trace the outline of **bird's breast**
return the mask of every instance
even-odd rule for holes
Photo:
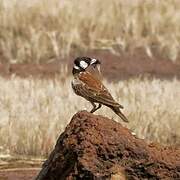
[[[71,83],[72,87],[72,88],[77,95],[80,95],[79,88],[81,87],[82,83],[78,78],[74,78]]]
[[[71,83],[72,83],[73,86],[79,85],[83,83],[77,78],[76,78],[74,79],[73,79]]]

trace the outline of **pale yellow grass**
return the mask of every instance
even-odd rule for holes
[[[0,77],[0,148],[0,152],[7,153],[13,153],[27,155],[34,155],[39,156],[46,155],[52,148],[58,136],[64,129],[72,117],[77,111],[85,109],[90,110],[92,106],[82,98],[75,95],[72,91],[70,83],[71,77],[68,77],[66,81],[62,82],[60,75],[51,80],[32,79],[32,78],[23,79],[16,77],[12,77],[8,80]],[[127,116],[130,122],[129,124],[123,124],[134,131],[138,137],[147,139],[149,141],[154,141],[169,145],[174,144],[180,144],[180,93],[180,81],[175,79],[170,81],[165,80],[163,81],[156,79],[149,80],[147,79],[137,79],[139,78],[113,83],[105,81],[104,82],[115,98],[119,102],[125,107],[124,112]],[[122,123],[122,121],[109,109],[104,107],[96,113],[113,119]]]
[[[113,53],[117,54],[122,51],[133,51],[137,48],[143,48],[149,56],[159,53],[163,56],[175,61],[179,55],[180,43],[180,4],[179,0],[131,0],[126,1],[122,0],[77,0],[41,0],[37,1],[13,0],[0,0],[0,58],[7,62],[46,62],[56,58],[68,56],[71,52],[76,54],[80,52],[95,49],[108,49]]]

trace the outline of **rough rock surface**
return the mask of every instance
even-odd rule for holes
[[[48,180],[71,179],[117,179],[115,180],[132,179],[180,179],[180,148],[167,147],[163,147],[159,145],[152,144],[148,144],[143,140],[133,136],[129,130],[121,125],[121,124],[107,118],[100,116],[94,115],[85,111],[83,111],[74,115],[70,123],[65,130],[60,136],[54,149],[47,160],[43,165],[42,169],[38,175],[37,180]]]

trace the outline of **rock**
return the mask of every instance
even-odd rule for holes
[[[165,147],[154,144],[147,144],[145,140],[140,139],[132,135],[130,131],[119,123],[105,117],[94,115],[85,111],[83,111],[74,115],[71,121],[59,138],[54,149],[45,163],[43,164],[42,169],[36,179],[39,180],[80,179],[109,179],[113,180],[134,179],[180,179],[180,148],[170,147]]]

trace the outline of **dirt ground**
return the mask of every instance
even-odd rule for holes
[[[176,76],[179,80],[180,76],[180,60],[178,59],[175,63],[163,57],[157,56],[151,58],[146,55],[143,51],[139,50],[133,53],[123,53],[119,56],[113,54],[107,51],[97,51],[89,52],[82,54],[77,55],[80,56],[89,56],[94,58],[98,58],[102,63],[101,68],[103,76],[108,79],[115,81],[123,79],[145,75],[148,77],[154,77],[164,79],[170,79]],[[74,55],[64,59],[55,60],[49,63],[39,64],[10,64],[0,63],[0,75],[8,77],[13,74],[21,77],[34,76],[32,77],[50,78],[59,73],[66,64],[68,68],[68,73],[71,73],[72,64],[74,59],[76,56]]]
[[[23,168],[19,169],[9,169],[1,171],[0,172],[0,180],[31,180],[35,178],[37,174],[40,169],[39,167],[39,169],[37,168],[33,169],[29,168],[25,169],[26,168]]]
[[[6,158],[2,158],[0,161],[0,180],[31,180],[35,178],[41,167],[41,164],[45,161],[42,159],[34,159],[33,157],[31,158],[26,158],[19,156],[11,156],[13,157]]]
[[[132,54],[128,53],[121,53],[121,56],[114,55],[107,51],[99,51],[89,52],[85,54],[81,54],[78,56],[89,56],[94,58],[98,58],[102,63],[102,67],[101,69],[104,77],[110,80],[116,81],[118,80],[145,75],[149,77],[155,77],[163,79],[170,79],[174,77],[180,78],[180,59],[175,63],[165,58],[158,56],[151,58],[146,55],[143,51],[139,50]],[[73,60],[76,56],[70,56],[69,58],[65,59],[56,60],[50,63],[42,64],[9,64],[1,63],[2,61],[0,59],[0,75],[2,76],[9,77],[13,74],[22,77],[26,77],[31,76],[39,78],[51,78],[60,72],[62,65],[67,64],[68,66],[68,73],[72,72],[71,71]],[[25,166],[22,168],[14,168],[2,169],[0,164],[0,180],[28,180],[33,179],[39,171],[39,166],[31,168]]]

